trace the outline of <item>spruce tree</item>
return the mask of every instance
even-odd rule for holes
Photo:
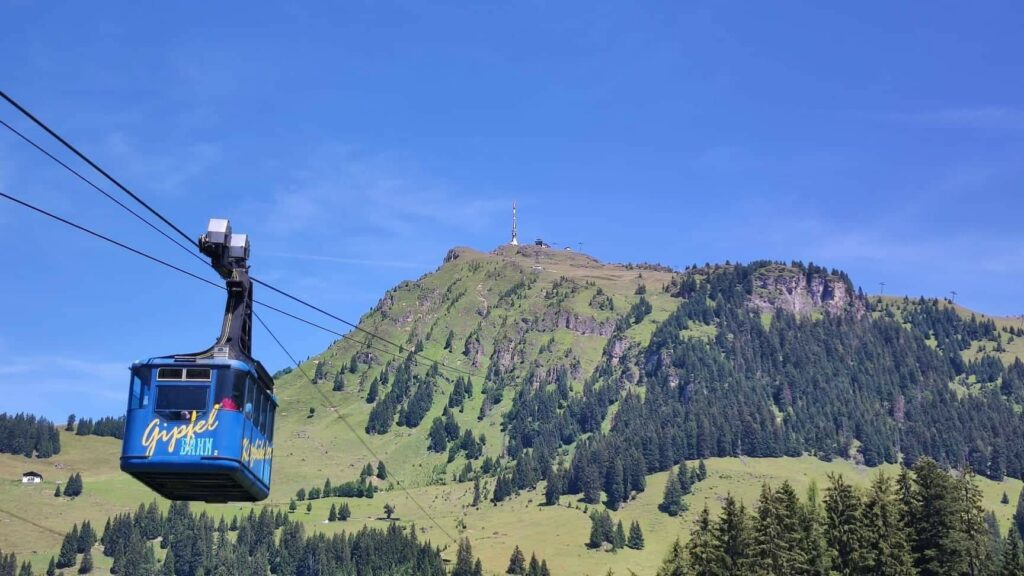
[[[1015,528],[1011,527],[1008,531],[1005,543],[1003,547],[999,571],[997,576],[1019,576],[1024,574],[1024,551],[1022,551],[1021,538],[1019,534]]]
[[[175,569],[174,556],[173,551],[168,551],[161,566],[160,571],[160,576],[175,576]]]
[[[871,574],[881,576],[915,576],[910,547],[910,535],[903,523],[902,505],[896,495],[896,488],[891,479],[881,471],[875,477],[865,500],[862,513],[864,544],[864,568]]]
[[[93,562],[92,553],[91,548],[90,550],[86,550],[82,558],[78,571],[79,574],[87,574],[91,573],[94,567]]]
[[[832,570],[841,574],[859,574],[864,568],[864,535],[861,502],[853,487],[846,482],[841,475],[829,474],[829,485],[825,492],[824,504],[825,522],[824,530],[826,541],[831,553],[832,563]]]
[[[18,576],[33,576],[33,573],[31,563],[27,561],[24,561],[21,566],[19,571]]]
[[[510,557],[509,563],[505,574],[516,575],[526,575],[526,564],[525,557],[519,546],[516,545]]]
[[[1023,486],[1021,492],[1018,497],[1017,506],[1013,518],[1013,522],[1021,538],[1024,538],[1024,488]]]
[[[459,541],[457,552],[456,561],[451,576],[474,576],[477,572],[474,565],[474,559],[470,542],[468,538],[464,538]]]
[[[682,492],[674,470],[670,468],[667,479],[662,501],[658,509],[672,517],[677,516],[684,511],[682,499]]]
[[[77,544],[69,532],[64,536],[59,554],[56,561],[56,567],[59,569],[68,568],[74,566],[76,562],[76,548]]]
[[[630,526],[627,544],[628,547],[636,550],[642,550],[645,546],[644,537],[638,521],[633,521]]]
[[[626,536],[623,525],[621,519],[617,523],[615,529],[612,542],[614,549],[623,549],[626,545]]]
[[[385,465],[383,461],[379,461],[377,467],[376,475],[378,479],[383,480],[388,480],[388,473]]]
[[[968,467],[955,481],[957,513],[956,532],[957,546],[960,547],[967,574],[986,574],[995,562],[992,553],[982,500],[982,494],[976,483],[973,471]],[[998,531],[994,537],[999,538]]]
[[[51,556],[46,572],[46,576],[56,576],[55,557]]]
[[[481,489],[480,478],[478,477],[474,479],[473,495],[473,499],[471,505],[473,508],[478,507],[481,499]]]
[[[912,548],[918,573],[927,576],[960,573],[965,569],[962,543],[957,536],[957,503],[952,479],[934,460],[925,457],[918,460],[914,466],[914,486],[912,508],[910,512],[911,524],[915,530]]]
[[[541,560],[539,576],[552,576],[548,566],[546,560]]]
[[[306,508],[306,510],[307,514],[311,513],[313,507],[312,502],[308,502]]]
[[[703,458],[699,460],[697,476],[698,482],[704,481],[707,477],[707,469],[706,464]]]
[[[527,571],[527,576],[540,576],[541,572],[540,564],[537,558],[535,553],[532,553],[531,556]]]
[[[337,511],[336,507],[334,503],[333,502],[329,511],[328,520],[329,522],[333,522],[337,521]]]
[[[658,571],[656,576],[689,576],[686,559],[686,552],[684,548],[676,538]]]
[[[297,509],[297,505],[296,501],[293,497],[290,501],[288,508],[289,512],[294,513]],[[234,526],[233,530],[237,530],[237,519],[233,518],[232,522],[232,526]]]
[[[61,488],[59,483],[58,483],[55,488],[54,497],[58,497],[58,498],[62,496],[62,493]]]
[[[722,552],[721,566],[723,574],[734,575],[740,575],[745,573],[749,562],[748,558],[751,545],[750,522],[744,506],[735,499],[731,494],[727,494],[718,520],[713,529],[713,537],[716,548]]]
[[[686,550],[689,560],[690,575],[698,576],[718,576],[726,573],[723,567],[726,563],[723,553],[716,543],[707,505],[705,504],[691,533],[691,537],[686,546]]]
[[[1010,501],[1007,492],[1004,490],[1001,497],[1000,502],[1001,504],[1005,505],[1009,504]]]
[[[351,516],[351,511],[348,503],[344,501],[341,505],[338,517],[340,521],[347,521]]]
[[[799,519],[801,539],[801,549],[808,560],[806,576],[826,576],[828,572],[828,549],[826,544],[822,527],[823,521],[823,513],[819,498],[817,483],[813,479],[809,484],[805,500],[800,510]]]

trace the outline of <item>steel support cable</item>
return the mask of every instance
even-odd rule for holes
[[[327,395],[309,376],[301,365],[276,336],[259,315],[254,312],[254,316],[286,355],[290,358],[300,372],[313,386],[324,402],[375,460],[383,462],[381,458],[357,430],[331,401]],[[393,473],[389,471],[389,476],[394,482],[415,505],[448,539],[457,544],[457,540],[415,499],[409,491]]]

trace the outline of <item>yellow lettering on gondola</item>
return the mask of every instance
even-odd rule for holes
[[[206,418],[197,422],[197,413],[192,411],[188,423],[167,428],[160,418],[154,418],[146,428],[142,436],[141,443],[146,449],[146,457],[152,456],[159,444],[166,443],[167,452],[172,453],[178,441],[184,439],[191,443],[195,434],[213,430],[218,426],[217,417],[220,405],[216,403]]]
[[[272,457],[272,447],[268,443],[261,439],[251,444],[247,438],[243,438],[242,443],[242,449],[241,460],[251,466],[254,462],[265,460],[270,460]]]

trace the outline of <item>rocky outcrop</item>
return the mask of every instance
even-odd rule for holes
[[[608,337],[613,333],[615,326],[615,321],[611,319],[600,321],[591,316],[586,316],[567,310],[559,308],[548,308],[541,317],[536,320],[535,325],[536,329],[542,331],[553,331],[559,328],[563,328],[580,335],[593,335]]]
[[[865,312],[866,308],[864,301],[855,293],[846,278],[830,274],[805,274],[801,270],[787,266],[775,265],[760,269],[753,276],[750,304],[764,312],[780,309],[804,316],[816,310],[832,313],[851,312],[859,316]]]

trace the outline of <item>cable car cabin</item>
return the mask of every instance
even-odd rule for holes
[[[195,354],[159,357],[133,364],[120,468],[167,499],[215,502],[265,500],[270,490],[276,399],[273,394],[273,379],[251,353],[253,286],[248,274],[249,243],[246,235],[232,234],[227,220],[211,219],[207,232],[200,238],[199,247],[226,282],[228,298],[219,339],[210,348]]]
[[[273,429],[276,401],[272,393],[272,380],[259,363],[252,366],[236,360],[217,359],[189,362],[167,357],[134,364],[121,463],[121,468],[164,497],[174,500],[200,500],[209,502],[258,501],[267,497],[270,489],[273,442]]]

